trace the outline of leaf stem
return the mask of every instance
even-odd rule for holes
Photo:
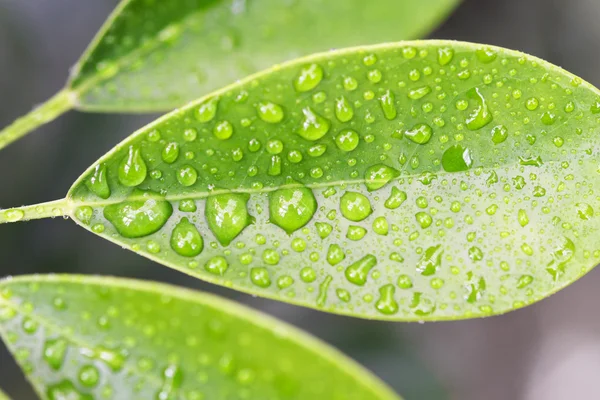
[[[67,111],[73,108],[74,104],[74,95],[70,90],[65,88],[27,114],[17,119],[10,125],[0,131],[0,150],[38,127],[53,120]]]
[[[8,209],[0,210],[0,224],[38,219],[51,218],[68,215],[70,211],[70,209],[67,198],[43,203]]]

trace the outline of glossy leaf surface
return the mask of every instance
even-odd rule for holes
[[[250,78],[189,105],[136,132],[99,161],[72,187],[64,210],[91,231],[147,257],[201,279],[267,297],[333,312],[368,318],[403,320],[429,320],[466,318],[501,313],[530,304],[564,287],[592,268],[600,257],[598,212],[600,205],[594,189],[599,186],[597,133],[600,115],[600,96],[595,88],[566,72],[539,59],[507,50],[457,42],[427,41],[351,49],[308,57]],[[5,219],[38,218],[34,208],[19,216],[16,209],[5,213]]]
[[[42,399],[229,399],[236,398],[259,399],[399,399],[389,389],[368,372],[330,347],[288,325],[252,310],[215,296],[170,286],[113,278],[94,278],[78,276],[31,276],[5,280],[0,284],[0,333]]]
[[[109,18],[72,71],[66,87],[50,100],[0,132],[0,149],[38,126],[51,120],[71,108],[96,111],[136,112],[169,111],[247,75],[280,62],[319,51],[348,46],[417,38],[427,33],[458,4],[459,0],[381,0],[374,2],[359,0],[332,1],[322,0],[123,0]]]

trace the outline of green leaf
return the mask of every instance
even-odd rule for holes
[[[0,284],[0,333],[41,398],[53,400],[64,399],[229,399],[236,398],[259,399],[399,399],[387,387],[370,373],[337,351],[305,333],[265,315],[216,296],[194,292],[177,287],[123,279],[63,275],[59,276],[27,276],[4,280]]]
[[[48,214],[70,214],[86,229],[160,263],[199,278],[256,295],[358,317],[397,320],[433,320],[467,318],[503,313],[542,299],[574,281],[596,265],[600,256],[597,238],[600,231],[600,198],[594,190],[600,186],[597,131],[600,124],[600,92],[580,79],[541,60],[514,51],[459,42],[423,41],[349,49],[305,58],[256,75],[173,112],[133,134],[87,170],[62,202],[28,208],[5,211],[4,219],[35,218]]]
[[[167,1],[123,0],[108,19],[73,70],[64,89],[48,102],[0,132],[0,149],[34,129],[72,108],[89,111],[132,112],[169,111],[251,73],[292,58],[334,48],[421,37],[431,30],[458,4],[460,0],[380,0],[375,3],[358,0],[333,1],[313,0],[290,1],[254,0],[173,0]]]
[[[10,400],[10,397],[0,389],[0,400]]]

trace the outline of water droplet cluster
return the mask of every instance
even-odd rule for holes
[[[510,51],[451,43],[394,47],[328,55],[300,64],[288,65],[188,107],[138,133],[98,163],[70,193],[71,201],[87,206],[79,221],[90,229],[165,264],[223,285],[337,312],[400,319],[456,318],[501,312],[536,301],[590,269],[600,258],[600,248],[593,239],[600,228],[595,212],[600,209],[598,151],[593,140],[600,117],[600,95],[574,77],[543,62]]]
[[[380,399],[378,388],[356,383],[356,375],[335,367],[328,352],[298,342],[299,333],[284,325],[220,299],[164,286],[157,287],[146,283],[97,278],[89,280],[76,277],[44,277],[0,282],[0,329],[16,359],[38,391],[51,400],[136,399],[237,399],[341,398]],[[336,385],[316,385],[324,375]],[[307,271],[305,279],[310,280],[315,278]]]

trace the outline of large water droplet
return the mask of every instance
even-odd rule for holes
[[[87,179],[85,183],[89,190],[93,193],[99,197],[103,199],[109,199],[111,192],[108,182],[106,164],[98,164],[94,169],[93,174]]]
[[[284,112],[281,106],[271,102],[262,102],[258,104],[257,110],[259,118],[265,122],[273,124],[277,123],[282,121],[284,117]]]
[[[400,190],[396,187],[392,187],[391,193],[387,200],[385,201],[384,206],[389,209],[395,209],[399,207],[407,199],[407,195],[406,192]]]
[[[147,167],[141,155],[140,149],[131,145],[128,150],[128,155],[120,162],[118,173],[119,181],[124,185],[130,187],[136,186],[140,184],[145,180],[147,173]]]
[[[306,225],[311,219],[315,213],[317,208],[317,202],[311,189],[304,187],[291,187],[277,190],[269,194],[270,221],[283,229],[289,234]]]
[[[107,205],[104,209],[104,217],[114,226],[118,233],[127,238],[134,238],[146,236],[156,232],[162,228],[172,214],[173,210],[172,205],[157,194],[149,191],[135,190],[132,194],[132,199],[116,204]]]
[[[397,115],[397,111],[395,107],[395,96],[389,89],[380,99],[380,104],[383,112],[386,119],[393,120]]]
[[[395,289],[394,285],[388,284],[379,288],[379,292],[380,296],[379,300],[376,302],[375,306],[378,311],[385,315],[392,315],[396,313],[399,308],[398,303],[394,300]]]
[[[226,259],[222,256],[215,256],[208,260],[204,266],[204,269],[208,272],[214,275],[223,276],[228,269],[229,265]]]
[[[420,123],[405,131],[404,135],[409,139],[415,143],[420,144],[426,144],[431,138],[433,132],[432,128],[428,125],[423,123]]]
[[[464,147],[461,145],[454,145],[449,148],[443,153],[442,158],[442,166],[445,171],[450,172],[458,172],[465,171],[471,168],[473,162],[469,149]]]
[[[313,109],[309,107],[305,107],[302,111],[304,118],[301,126],[297,129],[297,133],[302,137],[307,140],[314,141],[319,139],[323,137],[329,130],[331,125],[330,121],[316,113]]]
[[[196,226],[190,222],[187,218],[182,218],[180,222],[175,227],[173,230],[170,241],[171,248],[180,255],[186,257],[194,257],[198,255],[202,252],[204,246],[204,242]]]
[[[262,288],[268,288],[271,284],[271,279],[269,273],[267,269],[263,267],[256,267],[251,269],[250,274],[251,281],[256,285]]]
[[[377,258],[373,255],[369,254],[347,267],[345,271],[345,275],[348,281],[356,285],[363,286],[366,282],[369,273],[373,267],[377,264]]]
[[[223,246],[227,246],[232,241],[241,233],[243,229],[252,223],[252,219],[247,210],[247,203],[250,197],[248,194],[225,193],[217,195],[209,196],[206,201],[205,216],[209,227],[215,236]]]
[[[477,105],[469,115],[466,120],[467,128],[471,130],[477,130],[482,128],[491,122],[493,118],[488,106],[486,100],[478,88],[472,88],[467,92],[467,96],[476,100]]]
[[[369,199],[365,196],[356,192],[347,192],[341,197],[340,209],[343,216],[349,220],[357,222],[366,219],[372,212],[372,208]]]
[[[68,343],[65,339],[59,338],[58,339],[48,340],[44,343],[43,354],[43,358],[53,370],[58,370],[62,367],[64,360],[68,347]]]
[[[354,111],[352,106],[344,96],[340,96],[342,97],[337,98],[335,104],[335,114],[337,118],[340,122],[347,122],[352,119],[354,115]]]
[[[400,172],[393,168],[383,164],[378,164],[368,168],[365,172],[365,185],[369,191],[373,191],[378,189],[384,186],[393,179],[399,176]]]
[[[314,89],[321,81],[324,75],[323,70],[321,66],[313,63],[302,68],[297,76],[294,80],[293,84],[295,89],[300,92],[305,92]]]
[[[341,131],[336,135],[335,140],[337,147],[341,150],[348,152],[354,150],[358,146],[360,139],[358,133],[350,129],[346,129]]]
[[[197,171],[192,166],[188,165],[184,165],[183,167],[178,170],[176,176],[179,183],[184,186],[188,187],[193,185],[197,182],[198,175]]]

